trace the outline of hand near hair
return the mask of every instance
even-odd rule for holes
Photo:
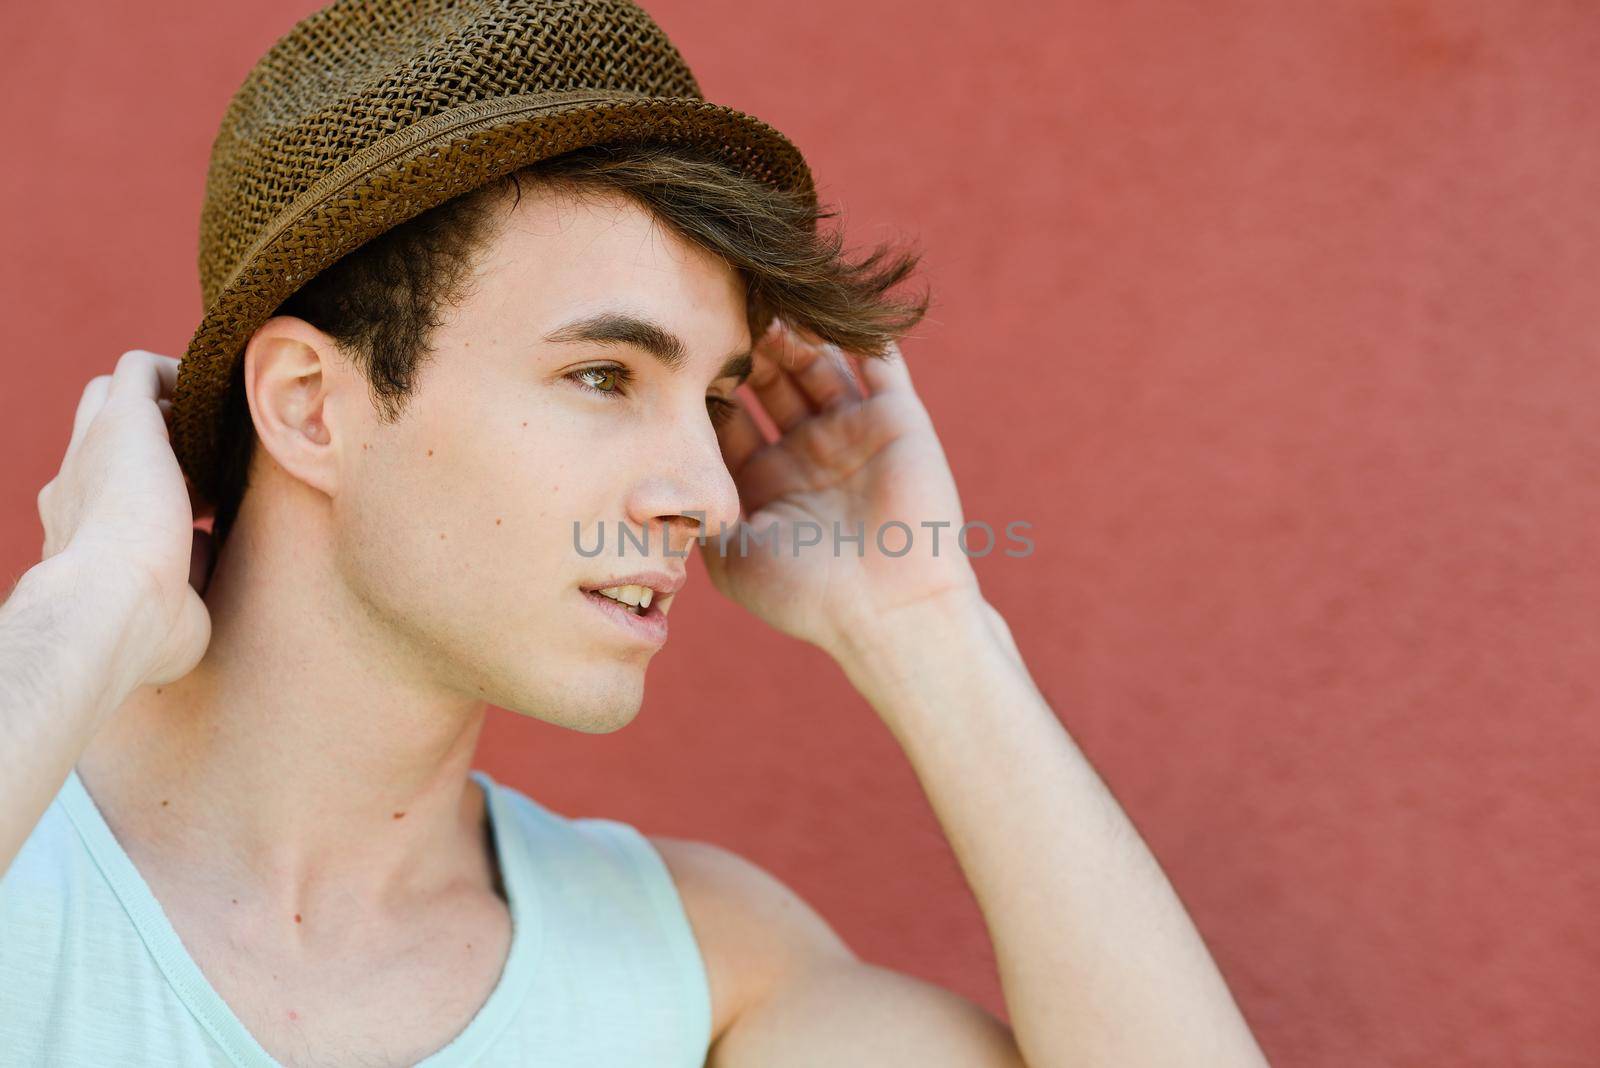
[[[36,500],[45,534],[41,561],[62,555],[74,561],[93,589],[134,590],[135,615],[127,644],[126,687],[173,681],[194,668],[210,640],[210,619],[202,598],[212,562],[210,534],[193,524],[210,512],[190,488],[173,452],[166,424],[179,361],[171,357],[133,349],[121,356],[112,374],[91,378],[78,403],[71,436],[59,472],[40,491]]]
[[[61,469],[36,495],[45,534],[41,561],[24,573],[0,604],[0,735],[8,743],[0,748],[0,873],[2,877],[97,731],[137,687],[180,679],[197,665],[210,639],[210,617],[200,596],[211,562],[210,535],[192,526],[199,505],[188,490],[164,425],[178,360],[134,350],[121,356],[113,374],[93,377],[81,395]]]
[[[886,623],[896,609],[944,598],[980,601],[975,573],[955,538],[964,520],[954,479],[926,408],[914,390],[904,358],[892,342],[884,356],[860,358],[859,380],[842,350],[777,320],[756,345],[749,387],[780,431],[776,441],[767,442],[749,411],[741,408],[718,429],[724,457],[737,485],[751,537],[742,549],[735,531],[720,550],[715,532],[709,532],[700,550],[715,587],[776,628],[837,655],[856,637]],[[757,542],[772,526],[776,532],[776,555],[771,541]]]

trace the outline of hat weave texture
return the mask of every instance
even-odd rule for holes
[[[643,140],[691,146],[757,180],[817,202],[811,174],[798,149],[774,128],[748,114],[703,100],[697,81],[674,45],[643,10],[626,0],[339,0],[295,25],[252,69],[226,109],[211,155],[200,222],[199,268],[205,313],[181,361],[171,414],[173,448],[189,480],[208,499],[216,496],[220,421],[234,367],[251,335],[299,286],[370,239],[428,209],[529,164],[578,148],[619,140]]]

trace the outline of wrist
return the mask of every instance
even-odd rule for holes
[[[26,584],[28,597],[37,604],[46,622],[43,628],[72,667],[70,680],[90,702],[115,707],[143,682],[152,655],[147,643],[154,630],[146,617],[154,595],[153,580],[137,571],[70,546],[29,569],[16,586],[19,594]]]
[[[908,688],[988,646],[1005,648],[995,624],[998,616],[973,583],[881,613],[847,633],[833,656],[858,689],[876,704],[876,697]]]

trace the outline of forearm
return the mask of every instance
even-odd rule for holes
[[[108,574],[96,574],[67,553],[60,553],[26,571],[0,607],[0,878],[5,872],[101,723],[132,692],[131,678],[123,668],[127,628],[134,596],[131,586]]]
[[[992,939],[1009,1016],[1024,1059],[1033,1068],[1073,1065],[1239,1065],[1265,1062],[1207,950],[1153,856],[1034,685],[999,616],[975,595],[956,604],[905,610],[838,659],[853,682],[879,713],[905,750],[977,899]]]

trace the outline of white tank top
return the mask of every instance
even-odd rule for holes
[[[512,945],[497,985],[478,1013],[449,1044],[419,1063],[421,1067],[532,1065],[544,1068],[702,1067],[707,1056],[711,1022],[709,983],[697,944],[669,873],[657,850],[632,826],[609,819],[564,817],[474,769],[484,791],[513,926]],[[157,900],[115,838],[74,769],[0,882],[0,1066],[103,1068],[109,1065],[278,1067],[211,986],[183,946]]]

